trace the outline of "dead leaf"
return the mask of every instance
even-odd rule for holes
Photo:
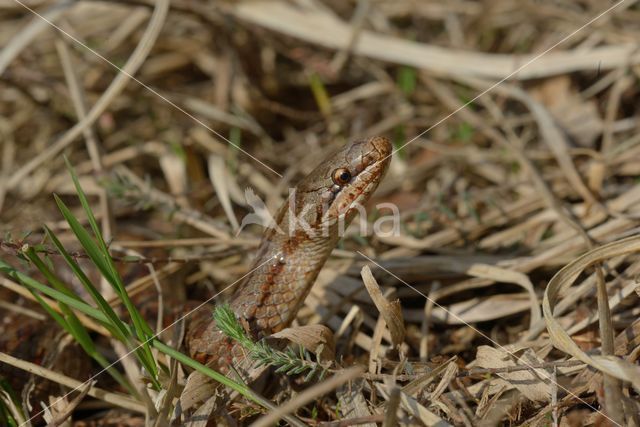
[[[335,360],[335,345],[332,331],[328,327],[319,324],[286,328],[278,332],[271,335],[270,338],[285,339],[291,342],[302,346],[306,349],[317,354],[321,360],[331,361]]]
[[[530,296],[525,293],[519,293],[515,294],[499,294],[486,297],[473,298],[471,299],[452,304],[446,307],[435,307],[432,311],[432,316],[436,321],[452,325],[456,325],[480,322],[496,319],[507,316],[530,309],[531,304]],[[404,314],[408,322],[420,321],[424,315],[424,309],[405,309]]]
[[[503,372],[496,374],[501,378],[516,388],[531,401],[549,401],[551,397],[551,391],[547,382],[549,375],[545,371],[532,369],[505,373]],[[496,349],[489,346],[479,346],[476,359],[478,366],[489,369],[494,368],[514,367],[520,365],[540,364],[544,362],[537,357],[531,349],[525,351],[524,355],[518,359],[519,363],[513,362],[513,356],[503,350]]]
[[[556,122],[580,145],[586,147],[593,147],[596,140],[603,133],[603,122],[598,111],[596,101],[583,99],[575,88],[571,87],[571,79],[567,74],[547,79],[535,89],[530,92],[546,106]]]
[[[215,394],[218,383],[202,374],[194,370],[188,377],[185,387],[180,397],[180,409],[184,412],[188,411],[200,403],[208,401],[209,398]]]
[[[527,275],[517,271],[511,270],[488,264],[475,263],[470,266],[466,273],[472,276],[486,278],[498,282],[513,283],[518,285],[525,289],[529,294],[531,299],[531,319],[530,324],[533,325],[539,322],[542,319],[539,301],[535,292],[533,285]]]
[[[188,201],[185,195],[188,194],[188,181],[186,171],[186,165],[182,158],[172,151],[168,150],[159,157],[159,163],[163,173],[171,194],[175,196],[179,204],[183,206],[188,206]]]
[[[363,393],[364,385],[365,381],[361,379],[357,379],[352,382],[339,388],[337,391],[338,401],[339,403],[337,407],[340,408],[340,416],[344,419],[363,417],[367,417],[372,415]],[[375,423],[361,424],[366,427],[374,427],[378,425]]]
[[[220,156],[210,155],[208,161],[208,166],[210,179],[226,215],[234,231],[240,228],[234,213],[229,195],[228,179],[228,175],[224,161]]]
[[[378,284],[373,276],[369,267],[364,265],[361,272],[361,275],[366,288],[370,296],[380,313],[383,317],[389,330],[394,346],[399,347],[404,340],[405,330],[404,321],[401,308],[400,301],[396,300],[390,303],[383,295]]]
[[[551,341],[555,347],[571,355],[604,373],[624,381],[630,381],[636,390],[640,390],[640,368],[623,359],[612,356],[607,357],[587,354],[580,348],[554,316],[554,308],[561,299],[561,295],[565,295],[580,273],[592,265],[620,256],[640,252],[640,236],[634,236],[604,245],[590,251],[576,259],[562,269],[550,280],[545,291],[543,301],[543,313]]]

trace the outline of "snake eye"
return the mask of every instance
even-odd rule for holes
[[[341,186],[347,184],[351,179],[351,174],[348,169],[342,168],[340,168],[333,171],[332,176],[334,183]]]

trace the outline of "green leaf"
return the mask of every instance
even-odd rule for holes
[[[75,217],[70,210],[58,196],[54,194],[54,198],[63,216],[70,226],[72,231],[82,246],[93,263],[94,263],[101,273],[114,288],[118,295],[122,294],[122,289],[119,289],[117,285],[117,281],[108,265],[108,264],[98,246],[93,240],[89,234]]]
[[[124,322],[122,322],[113,309],[91,282],[79,265],[75,261],[66,250],[55,234],[45,225],[44,228],[46,236],[50,239],[67,264],[102,312],[109,319],[110,323],[113,327],[113,336],[120,341],[125,342],[131,339],[129,331]]]
[[[397,76],[397,84],[405,96],[409,96],[413,94],[417,85],[417,72],[415,68],[408,66],[400,66]]]
[[[454,132],[454,138],[459,140],[464,143],[472,142],[471,141],[475,131],[474,127],[470,123],[466,122],[461,122],[457,127]]]
[[[44,276],[47,280],[54,288],[68,296],[76,299],[79,301],[83,300],[80,298],[67,287],[50,269],[39,257],[32,246],[22,250],[25,255],[33,264]]]
[[[392,143],[394,148],[393,152],[397,154],[402,160],[407,158],[406,150],[405,148],[407,139],[406,132],[406,125],[399,125],[394,128]]]
[[[149,339],[154,335],[152,330],[146,322],[130,299],[122,282],[106,244],[101,234],[99,226],[92,211],[87,198],[80,184],[78,177],[68,159],[65,156],[65,162],[72,179],[80,201],[94,235],[93,239],[62,201],[56,195],[56,202],[60,208],[63,215],[92,260],[100,270],[103,276],[111,285],[125,306],[133,323],[136,336],[142,343],[141,351],[136,351],[138,358],[152,377],[155,386],[159,388],[158,377],[158,367],[148,344]]]
[[[264,406],[263,404],[248,387],[236,382],[208,367],[192,359],[180,352],[156,339],[155,338],[152,342],[153,347],[165,354],[177,360],[183,364],[190,367],[224,385],[238,392],[247,398],[255,402]]]
[[[91,306],[85,302],[69,296],[57,290],[43,284],[15,269],[11,266],[0,260],[0,271],[6,274],[10,277],[26,286],[29,289],[34,289],[44,294],[57,301],[65,304],[93,318],[105,326],[110,322],[101,311]]]
[[[68,333],[77,341],[85,352],[107,370],[110,375],[121,385],[127,389],[132,394],[137,395],[136,390],[129,383],[96,348],[87,330],[74,313],[65,305],[60,302],[60,308],[64,313],[64,317],[56,311],[33,289],[29,289],[34,296],[36,300],[51,317]]]
[[[311,90],[313,94],[317,105],[322,115],[326,117],[331,115],[332,109],[330,98],[325,86],[320,77],[316,73],[312,73],[309,78],[309,82]]]
[[[32,294],[36,300],[43,308],[65,331],[70,332],[67,322],[63,316],[56,311],[33,289],[29,289]]]
[[[101,236],[100,229],[91,209],[85,194],[80,184],[76,173],[74,169],[66,156],[64,156],[65,163],[73,181],[78,197],[85,212],[87,216],[87,218],[95,236],[97,237],[98,243],[103,251],[107,253],[107,247],[104,241]]]

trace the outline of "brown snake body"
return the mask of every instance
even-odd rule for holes
[[[386,138],[376,137],[352,142],[321,162],[312,172],[303,179],[275,217],[276,227],[268,228],[265,232],[251,271],[230,298],[230,306],[249,334],[256,339],[267,336],[290,325],[308,294],[320,270],[340,238],[339,230],[353,220],[357,205],[365,203],[376,189],[388,167],[392,149],[391,144]],[[231,364],[241,360],[244,355],[242,349],[223,334],[217,327],[210,310],[198,310],[188,322],[184,340],[189,356],[223,373],[227,372]],[[24,359],[41,362],[54,346],[52,340],[58,328],[42,328],[40,323],[27,322],[20,328],[13,328],[14,333],[0,337],[0,350]],[[0,367],[0,376],[5,375],[16,380],[14,387],[21,388],[26,380],[18,378],[10,367]],[[57,357],[73,364],[69,372],[84,366],[76,360],[79,355]],[[90,369],[88,365],[81,369],[85,372]]]
[[[300,182],[289,198],[280,209],[275,219],[277,227],[268,228],[264,235],[250,274],[231,297],[230,306],[247,331],[255,338],[267,336],[290,325],[308,294],[319,272],[340,238],[339,230],[351,221],[357,211],[356,207],[365,203],[374,192],[387,170],[392,150],[391,142],[382,136],[352,142],[324,160]],[[195,359],[225,372],[230,363],[243,355],[241,349],[221,332],[211,318],[210,312],[200,313],[188,324],[185,341],[188,352]]]

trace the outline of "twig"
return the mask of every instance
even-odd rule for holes
[[[0,352],[0,361],[15,367],[71,388],[76,389],[82,387],[84,383],[59,373],[32,363],[16,358],[5,353]],[[146,407],[135,400],[120,394],[111,392],[95,387],[90,387],[88,394],[93,397],[123,408],[140,413],[146,413]]]
[[[361,366],[356,366],[344,370],[340,373],[333,376],[327,380],[303,391],[293,399],[278,408],[274,411],[262,417],[252,424],[251,427],[266,427],[278,421],[286,414],[291,414],[294,410],[335,389],[341,385],[357,378],[363,374],[364,370]]]
[[[318,423],[318,427],[347,427],[355,425],[367,424],[376,423],[382,423],[386,415],[382,414],[373,415],[346,419],[336,421],[326,422],[322,422]]]
[[[155,257],[133,256],[118,256],[112,255],[112,258],[115,262],[127,264],[153,264],[186,263],[199,262],[205,260],[219,260],[234,255],[244,253],[245,250],[238,248],[231,248],[224,252],[206,253],[200,255],[196,255],[184,257]],[[17,243],[5,241],[0,238],[0,247],[11,251],[14,255],[18,256],[24,243],[23,242]],[[58,252],[50,248],[39,246],[36,250],[36,252],[52,256],[61,256]],[[89,257],[86,253],[78,251],[70,251],[69,254],[73,259],[88,259]]]

